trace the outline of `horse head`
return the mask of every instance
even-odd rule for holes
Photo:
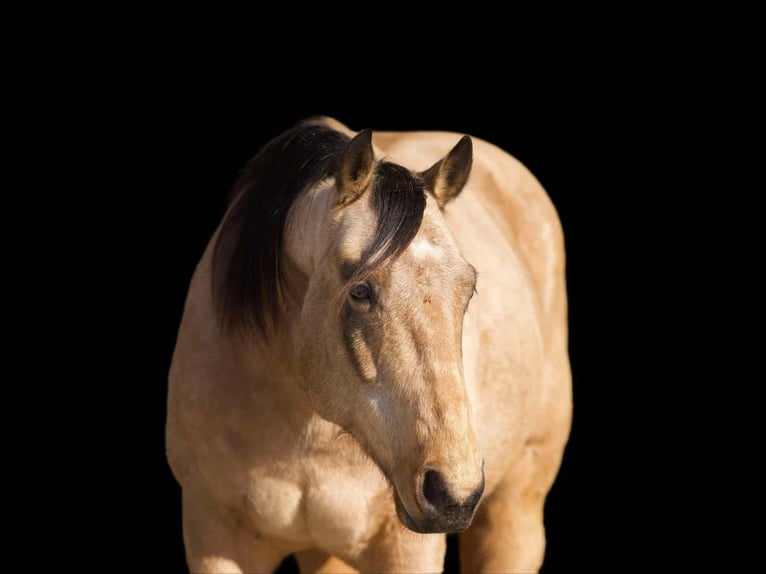
[[[472,428],[470,403],[465,389],[461,346],[463,318],[476,287],[476,271],[462,256],[443,218],[443,207],[463,190],[471,168],[473,146],[467,135],[429,169],[417,172],[376,156],[369,129],[350,136],[327,122],[308,122],[262,153],[261,164],[251,168],[264,170],[266,157],[282,154],[281,170],[291,172],[290,181],[253,199],[243,187],[220,236],[217,256],[223,283],[218,286],[224,323],[241,323],[244,316],[264,335],[287,305],[279,301],[290,299],[294,308],[286,325],[298,380],[315,412],[350,433],[391,483],[398,515],[406,526],[417,532],[457,532],[469,527],[484,488],[483,460]],[[277,227],[279,238],[265,240],[264,229],[244,233],[248,210],[270,211],[271,216],[259,225]],[[277,176],[253,176],[247,186],[274,187]],[[277,269],[276,287],[264,287],[264,276]],[[240,292],[225,282],[242,281],[243,275],[252,279]],[[277,201],[267,194],[291,196]],[[248,253],[260,241],[259,253]]]

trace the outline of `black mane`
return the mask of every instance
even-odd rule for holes
[[[270,326],[279,319],[279,304],[284,288],[281,257],[287,215],[292,205],[301,194],[334,173],[350,137],[318,121],[310,120],[296,125],[267,143],[247,165],[230,193],[232,205],[221,228],[215,247],[212,266],[213,294],[223,327],[266,335]],[[349,281],[356,281],[407,247],[420,227],[426,202],[424,182],[419,176],[396,164],[380,161],[376,165],[372,188],[371,204],[378,215],[377,229],[371,245]]]

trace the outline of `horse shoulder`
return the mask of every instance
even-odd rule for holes
[[[222,332],[212,298],[211,283],[211,261],[215,235],[210,241],[191,278],[177,334],[168,376],[166,447],[171,468],[181,484],[190,472],[204,471],[197,462],[208,457],[199,454],[205,452],[225,452],[241,449],[243,435],[255,424],[266,425],[264,417],[253,417],[249,411],[257,409],[272,413],[271,405],[260,404],[269,400],[267,394],[253,391],[252,381],[258,377],[257,357],[248,361],[246,344],[236,336]]]

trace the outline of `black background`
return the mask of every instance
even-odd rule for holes
[[[756,448],[745,444],[761,418],[749,415],[760,370],[742,366],[754,341],[737,322],[757,328],[759,254],[744,254],[764,225],[753,201],[762,185],[741,176],[762,165],[757,144],[761,106],[752,54],[759,53],[746,11],[638,9],[617,12],[579,5],[547,7],[538,19],[513,7],[501,13],[476,5],[446,5],[417,16],[394,6],[344,7],[340,21],[325,4],[284,4],[229,12],[221,19],[204,10],[79,12],[69,6],[12,17],[4,71],[3,144],[7,182],[3,189],[5,328],[4,412],[7,422],[4,478],[27,490],[6,489],[5,503],[22,511],[7,521],[16,536],[7,544],[26,566],[79,567],[87,571],[184,572],[179,492],[165,461],[164,431],[167,370],[191,272],[222,213],[224,198],[245,162],[269,139],[305,115],[333,115],[354,129],[446,129],[492,140],[525,163],[545,186],[561,216],[566,240],[574,407],[572,436],[546,508],[548,544],[544,571],[649,570],[725,556],[726,565],[744,553],[746,521],[717,518],[721,510],[750,513],[761,488],[742,485]],[[16,548],[17,540],[31,541],[31,549]]]
[[[635,248],[634,225],[639,207],[635,149],[646,119],[609,81],[581,76],[576,84],[550,76],[544,84],[474,74],[459,81],[432,75],[405,80],[386,72],[357,83],[323,71],[266,74],[260,69],[219,72],[208,65],[204,74],[193,68],[156,67],[136,85],[124,84],[125,94],[103,109],[103,123],[93,130],[92,179],[100,199],[96,203],[103,216],[83,237],[90,246],[82,263],[94,277],[83,293],[97,313],[87,343],[98,350],[99,365],[107,365],[111,375],[84,393],[103,402],[97,420],[84,426],[80,439],[94,467],[85,487],[95,506],[91,530],[102,553],[129,569],[146,567],[148,557],[154,571],[185,572],[178,488],[164,458],[164,426],[167,373],[186,290],[192,271],[222,213],[224,199],[243,165],[262,145],[301,118],[319,114],[334,116],[355,130],[449,130],[490,140],[521,160],[544,185],[559,212],[565,234],[570,315],[570,350],[574,383],[574,424],[560,473],[546,503],[547,548],[545,573],[637,563],[646,558],[635,533],[647,508],[641,484],[646,470],[639,463],[644,446],[633,442],[635,430],[626,420],[637,400],[628,389],[642,367],[632,357],[635,325],[644,310],[634,294],[643,287],[642,256]],[[454,572],[455,550],[451,545],[446,568]]]
[[[566,240],[574,403],[573,433],[546,508],[548,546],[544,571],[688,569],[696,561],[709,567],[718,553],[728,568],[754,544],[743,536],[760,517],[755,502],[763,487],[742,482],[761,475],[748,467],[759,447],[746,441],[760,436],[758,390],[757,339],[741,326],[758,328],[761,211],[758,207],[762,104],[757,19],[743,10],[630,7],[622,12],[572,3],[532,14],[515,5],[501,11],[473,4],[446,4],[417,13],[408,6],[344,6],[336,15],[328,4],[258,4],[216,15],[206,7],[100,10],[35,6],[10,12],[3,72],[3,220],[4,354],[3,395],[5,504],[10,553],[30,569],[75,567],[87,571],[184,572],[179,491],[165,461],[164,432],[167,372],[190,274],[222,213],[225,196],[245,162],[269,139],[305,115],[331,114],[355,129],[445,129],[486,138],[518,157],[540,179],[560,213]],[[720,512],[745,514],[720,520]]]

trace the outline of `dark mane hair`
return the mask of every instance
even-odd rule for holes
[[[410,243],[420,227],[426,203],[425,184],[421,178],[400,165],[380,160],[376,166],[372,187],[371,205],[378,216],[376,232],[371,244],[364,254],[360,263],[347,282],[347,287],[361,281],[371,272],[385,261],[401,253]]]
[[[248,163],[229,195],[232,204],[221,228],[214,250],[212,266],[213,296],[224,329],[267,335],[269,327],[279,320],[279,305],[284,289],[281,255],[287,218],[290,208],[301,194],[326,178],[333,176],[350,137],[317,120],[307,120],[292,127],[266,144]],[[399,165],[380,160],[376,165],[372,186],[371,204],[378,216],[376,232],[372,242],[348,282],[356,282],[407,247],[419,229],[426,203],[425,188],[422,178]]]

